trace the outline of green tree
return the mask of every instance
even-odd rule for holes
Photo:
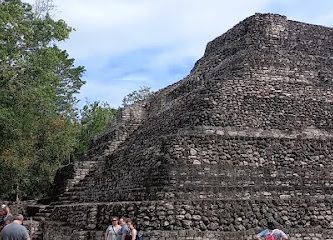
[[[123,98],[122,102],[123,106],[127,106],[144,100],[148,98],[154,93],[151,89],[152,88],[145,86],[141,86],[139,90],[136,90],[128,94]]]
[[[80,132],[77,139],[78,143],[76,151],[76,158],[78,159],[82,154],[86,152],[93,137],[103,132],[106,128],[109,122],[115,119],[117,110],[111,107],[108,103],[104,102],[95,101],[95,102],[86,104],[81,111]]]
[[[45,15],[35,14],[30,5],[19,0],[2,0],[0,4],[0,148],[0,160],[2,164],[0,170],[0,194],[4,197],[29,197],[38,196],[46,190],[56,170],[63,162],[68,160],[77,145],[76,137],[79,131],[79,127],[76,121],[77,115],[75,95],[84,83],[81,78],[84,71],[84,67],[74,67],[74,59],[69,58],[67,52],[58,48],[56,43],[67,38],[72,30],[63,20],[54,21],[47,13]]]

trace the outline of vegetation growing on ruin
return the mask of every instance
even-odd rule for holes
[[[16,197],[21,198],[29,198],[41,195],[46,192],[57,169],[80,155],[93,135],[103,130],[108,120],[115,115],[115,110],[102,103],[96,102],[85,106],[81,113],[83,119],[79,120],[79,112],[76,106],[77,100],[75,96],[85,82],[81,79],[85,69],[81,66],[74,66],[74,59],[69,56],[67,52],[59,48],[57,43],[68,38],[70,33],[73,29],[62,20],[55,20],[46,12],[34,11],[30,5],[17,0],[6,0],[0,2],[0,40],[1,44],[0,53],[0,160],[0,194],[3,198],[12,199]]]

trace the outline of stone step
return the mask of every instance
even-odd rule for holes
[[[52,214],[51,210],[50,212],[44,212],[38,213],[34,216],[37,217],[48,217]]]
[[[27,218],[34,215],[39,213],[43,211],[47,208],[48,205],[41,204],[37,204],[35,205],[27,205],[26,208],[26,216]]]
[[[32,219],[35,221],[41,222],[58,226],[67,226],[67,224],[62,222],[54,221],[50,221],[55,206],[59,205],[70,204],[76,201],[78,198],[77,194],[85,190],[86,189],[85,185],[93,175],[96,170],[98,169],[101,164],[104,164],[105,157],[110,154],[127,138],[132,131],[131,131],[123,135],[122,141],[112,141],[104,142],[98,146],[90,149],[94,151],[92,153],[91,151],[84,157],[84,161],[74,163],[74,174],[72,178],[67,180],[67,186],[65,186],[65,192],[59,195],[50,202],[50,205],[41,206],[35,213]],[[76,234],[81,237],[78,239],[85,239],[86,233],[88,232],[79,230]],[[42,239],[42,232],[34,232],[34,239]],[[141,124],[136,124],[135,129],[140,125]]]
[[[49,220],[48,222],[47,220],[47,225],[51,225],[59,227],[64,226],[68,226],[68,223],[60,221],[53,221]]]
[[[71,201],[78,199],[78,196],[72,195],[74,196],[68,195],[66,196],[60,197],[58,202]]]
[[[66,200],[61,200],[63,201],[59,201],[53,202],[51,206],[55,206],[62,205],[72,204],[73,202],[74,201]]]
[[[79,166],[77,167],[83,167],[93,165],[97,163],[97,161],[89,160],[85,160],[83,161],[78,161],[74,163],[77,165]]]
[[[85,189],[85,187],[80,185],[76,185],[74,186],[69,190],[68,190],[66,194],[72,192],[81,191]]]
[[[82,188],[81,190],[69,190],[69,191],[64,193],[63,195],[59,196],[59,199],[57,200],[61,200],[67,197],[73,196],[77,196],[78,194],[79,193],[84,191],[86,189]]]
[[[332,192],[331,188],[320,185],[310,186],[272,186],[274,185],[266,186],[264,190],[261,185],[241,185],[217,186],[205,184],[193,184],[195,183],[185,185],[181,188],[174,189],[170,189],[170,192],[175,194],[179,196],[192,196],[193,200],[199,198],[204,199],[211,198],[213,195],[219,198],[222,196],[218,193],[227,193],[225,196],[226,199],[233,198],[252,198],[261,197],[267,199],[276,197],[278,199],[283,198],[308,197],[316,197],[318,194],[325,197],[329,197]],[[69,191],[62,195],[58,199],[57,204],[62,201],[71,202],[83,201],[86,195],[83,191],[87,188],[81,187],[77,190]],[[126,192],[140,191],[140,189],[127,189]],[[188,190],[190,189],[194,191],[192,195]],[[98,201],[98,196],[96,196],[96,201]],[[99,197],[103,197],[103,193],[102,195]]]
[[[46,218],[47,217],[41,216],[34,216],[33,219],[35,221],[44,222]]]

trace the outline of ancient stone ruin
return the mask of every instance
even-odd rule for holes
[[[182,80],[157,92],[153,97],[145,102],[122,109],[116,123],[111,124],[107,132],[95,139],[85,159],[65,169],[58,174],[55,190],[57,194],[46,208],[40,211],[34,218],[42,223],[43,239],[75,240],[80,239],[100,239],[103,232],[111,222],[111,217],[124,215],[136,219],[148,240],[193,239],[199,240],[214,239],[253,239],[253,234],[266,224],[267,219],[274,221],[293,239],[333,239],[333,35],[333,29],[289,20],[284,16],[272,14],[256,14],[241,22],[225,33],[208,44],[204,56],[197,62],[189,75]]]

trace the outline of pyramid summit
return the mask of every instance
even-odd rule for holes
[[[139,226],[144,230],[146,239],[217,239],[253,239],[253,235],[266,225],[268,221],[273,221],[293,239],[327,239],[333,236],[333,182],[332,178],[333,140],[333,29],[289,20],[284,16],[273,14],[256,14],[239,23],[221,36],[208,43],[204,56],[196,63],[190,74],[180,81],[161,90],[148,100],[119,110],[118,121],[111,124],[108,130],[93,141],[85,159],[59,171],[55,180],[55,196],[49,206],[39,214],[44,217],[43,239],[99,239],[111,221],[112,216],[128,216],[137,220]]]

